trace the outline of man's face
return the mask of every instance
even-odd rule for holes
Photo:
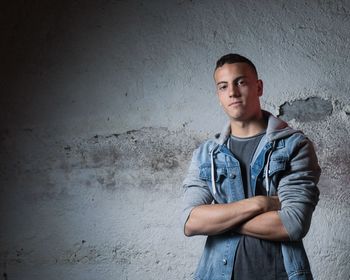
[[[263,85],[261,80],[258,80],[256,75],[252,68],[247,63],[234,63],[232,64],[224,64],[223,66],[216,69],[214,76],[218,98],[223,108],[231,120],[242,121],[247,121],[258,118],[261,114],[261,110],[259,98],[262,94]]]

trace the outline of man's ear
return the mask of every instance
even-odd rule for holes
[[[257,82],[258,84],[258,95],[259,97],[263,95],[263,81],[259,79]]]

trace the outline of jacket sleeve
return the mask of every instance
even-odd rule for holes
[[[298,145],[290,145],[290,164],[285,175],[281,179],[278,188],[278,195],[281,202],[281,210],[278,212],[282,222],[288,233],[291,241],[301,240],[307,233],[309,229],[313,212],[319,200],[319,190],[317,186],[321,171],[318,162],[312,143],[304,136],[300,139],[290,139],[298,142]],[[292,138],[297,137],[297,135],[293,135]]]
[[[181,216],[181,222],[184,228],[190,214],[193,209],[197,206],[205,204],[210,204],[213,200],[213,198],[206,181],[200,179],[200,167],[199,169],[200,161],[200,156],[202,152],[203,146],[194,151],[187,175],[183,182],[183,190],[184,190],[182,211]]]

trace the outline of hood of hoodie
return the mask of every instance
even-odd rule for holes
[[[270,112],[262,110],[264,116],[268,121],[266,132],[266,140],[269,142],[273,142],[273,141],[287,137],[295,133],[301,131],[289,127],[287,123],[271,114]],[[218,144],[223,145],[231,134],[231,126],[229,122],[228,122],[220,133],[216,135],[216,137],[215,142]]]

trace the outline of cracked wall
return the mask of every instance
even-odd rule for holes
[[[0,12],[2,27],[1,59],[0,146],[0,278],[5,280],[32,279],[190,279],[198,261],[204,241],[202,237],[184,238],[179,221],[181,198],[181,184],[194,148],[205,139],[220,131],[226,119],[215,97],[212,73],[216,58],[228,52],[237,52],[252,58],[264,83],[262,107],[286,120],[295,128],[303,130],[314,142],[323,172],[320,182],[321,197],[305,244],[315,279],[348,279],[350,275],[348,264],[350,247],[348,222],[350,215],[349,162],[350,154],[349,145],[350,117],[349,82],[350,6],[348,1],[231,1],[134,1],[83,2],[41,1],[30,3],[8,2]]]

